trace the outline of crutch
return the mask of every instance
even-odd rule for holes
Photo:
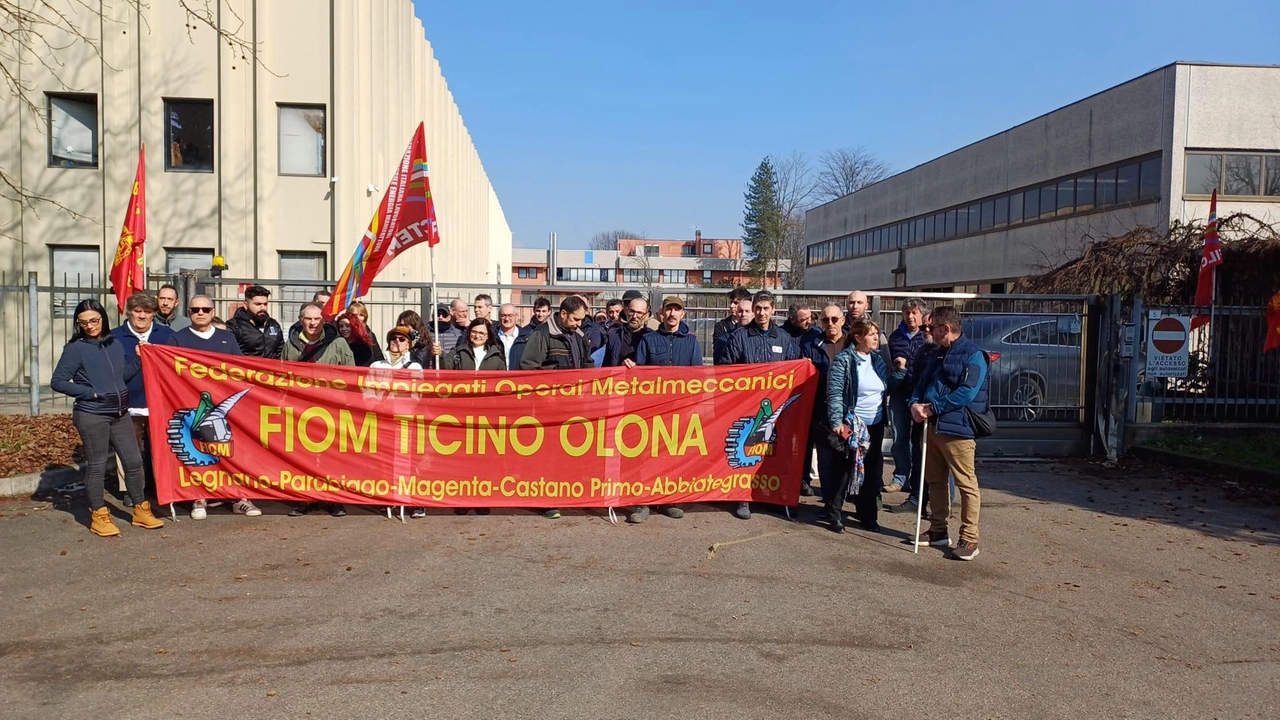
[[[918,543],[921,531],[923,505],[924,501],[924,492],[926,483],[925,478],[925,470],[927,459],[928,427],[928,420],[926,420],[924,430],[922,434],[921,455],[921,463],[920,467],[915,534],[912,541],[914,549],[913,553],[918,554],[920,545]]]

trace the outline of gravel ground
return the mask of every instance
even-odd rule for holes
[[[256,520],[214,511],[200,524],[185,518],[151,533],[126,526],[121,539],[91,537],[83,503],[0,502],[0,685],[5,717],[299,717],[1060,718],[1272,718],[1280,716],[1280,512],[1220,483],[1188,483],[1153,474],[1115,474],[1084,463],[981,463],[984,491],[981,554],[973,563],[956,562],[935,548],[913,555],[905,542],[915,517],[883,515],[886,534],[833,534],[811,521],[816,509],[805,506],[799,523],[763,513],[744,523],[720,508],[697,509],[678,521],[656,514],[641,526],[613,526],[598,513],[571,512],[557,522],[516,510],[460,518],[444,510],[405,525],[368,513],[288,519],[277,504]]]

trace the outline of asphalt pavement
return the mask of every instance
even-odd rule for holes
[[[937,548],[913,554],[906,542],[915,517],[882,514],[883,535],[852,529],[839,537],[812,521],[817,508],[802,506],[799,522],[762,512],[743,522],[722,508],[694,508],[680,521],[654,513],[644,525],[612,525],[601,512],[572,511],[556,522],[526,511],[497,511],[489,518],[441,511],[404,524],[370,512],[287,518],[282,506],[265,503],[261,519],[212,510],[204,522],[181,519],[156,532],[124,527],[121,539],[91,537],[83,502],[0,501],[0,717],[149,717],[710,718],[1280,718],[1280,510],[1220,482],[1188,483],[1161,473],[1116,474],[1085,463],[983,463],[978,466],[983,488],[981,555],[974,562],[958,562]]]

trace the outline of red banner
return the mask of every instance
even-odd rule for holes
[[[140,349],[150,408],[153,461],[160,503],[199,499],[255,499],[446,507],[598,507],[729,501],[797,505],[817,375],[809,361],[699,368],[650,367],[593,369],[574,372],[465,372],[386,370],[313,365],[193,352],[167,346],[144,345]]]
[[[1197,282],[1195,305],[1199,307],[1213,306],[1215,300],[1214,275],[1216,266],[1223,264],[1221,243],[1217,228],[1216,203],[1216,189],[1211,195],[1210,214],[1203,237],[1202,256]],[[1193,330],[1209,322],[1210,315],[1197,315],[1192,317],[1191,328]]]
[[[145,190],[145,145],[140,148],[138,165],[118,244],[109,277],[121,313],[125,312],[125,302],[130,294],[145,291],[144,248],[146,237]]]

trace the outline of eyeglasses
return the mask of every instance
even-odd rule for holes
[[[935,326],[931,324],[926,324],[921,326],[921,330],[922,329],[927,332],[931,332],[934,328]]]
[[[390,339],[389,343],[398,343],[402,342],[407,343],[409,342],[408,338],[401,336],[395,336]]]
[[[843,318],[836,316],[838,317],[824,317],[820,320],[825,324],[833,324],[841,320]]]
[[[78,320],[77,325],[81,328],[85,328],[100,325],[102,321],[101,317],[98,317],[87,320]]]
[[[469,333],[469,337],[478,338],[484,338],[488,336],[488,333],[485,331],[473,331]]]
[[[190,312],[194,314],[199,313],[212,313],[215,309],[212,307],[199,307],[193,306],[189,308]]]

